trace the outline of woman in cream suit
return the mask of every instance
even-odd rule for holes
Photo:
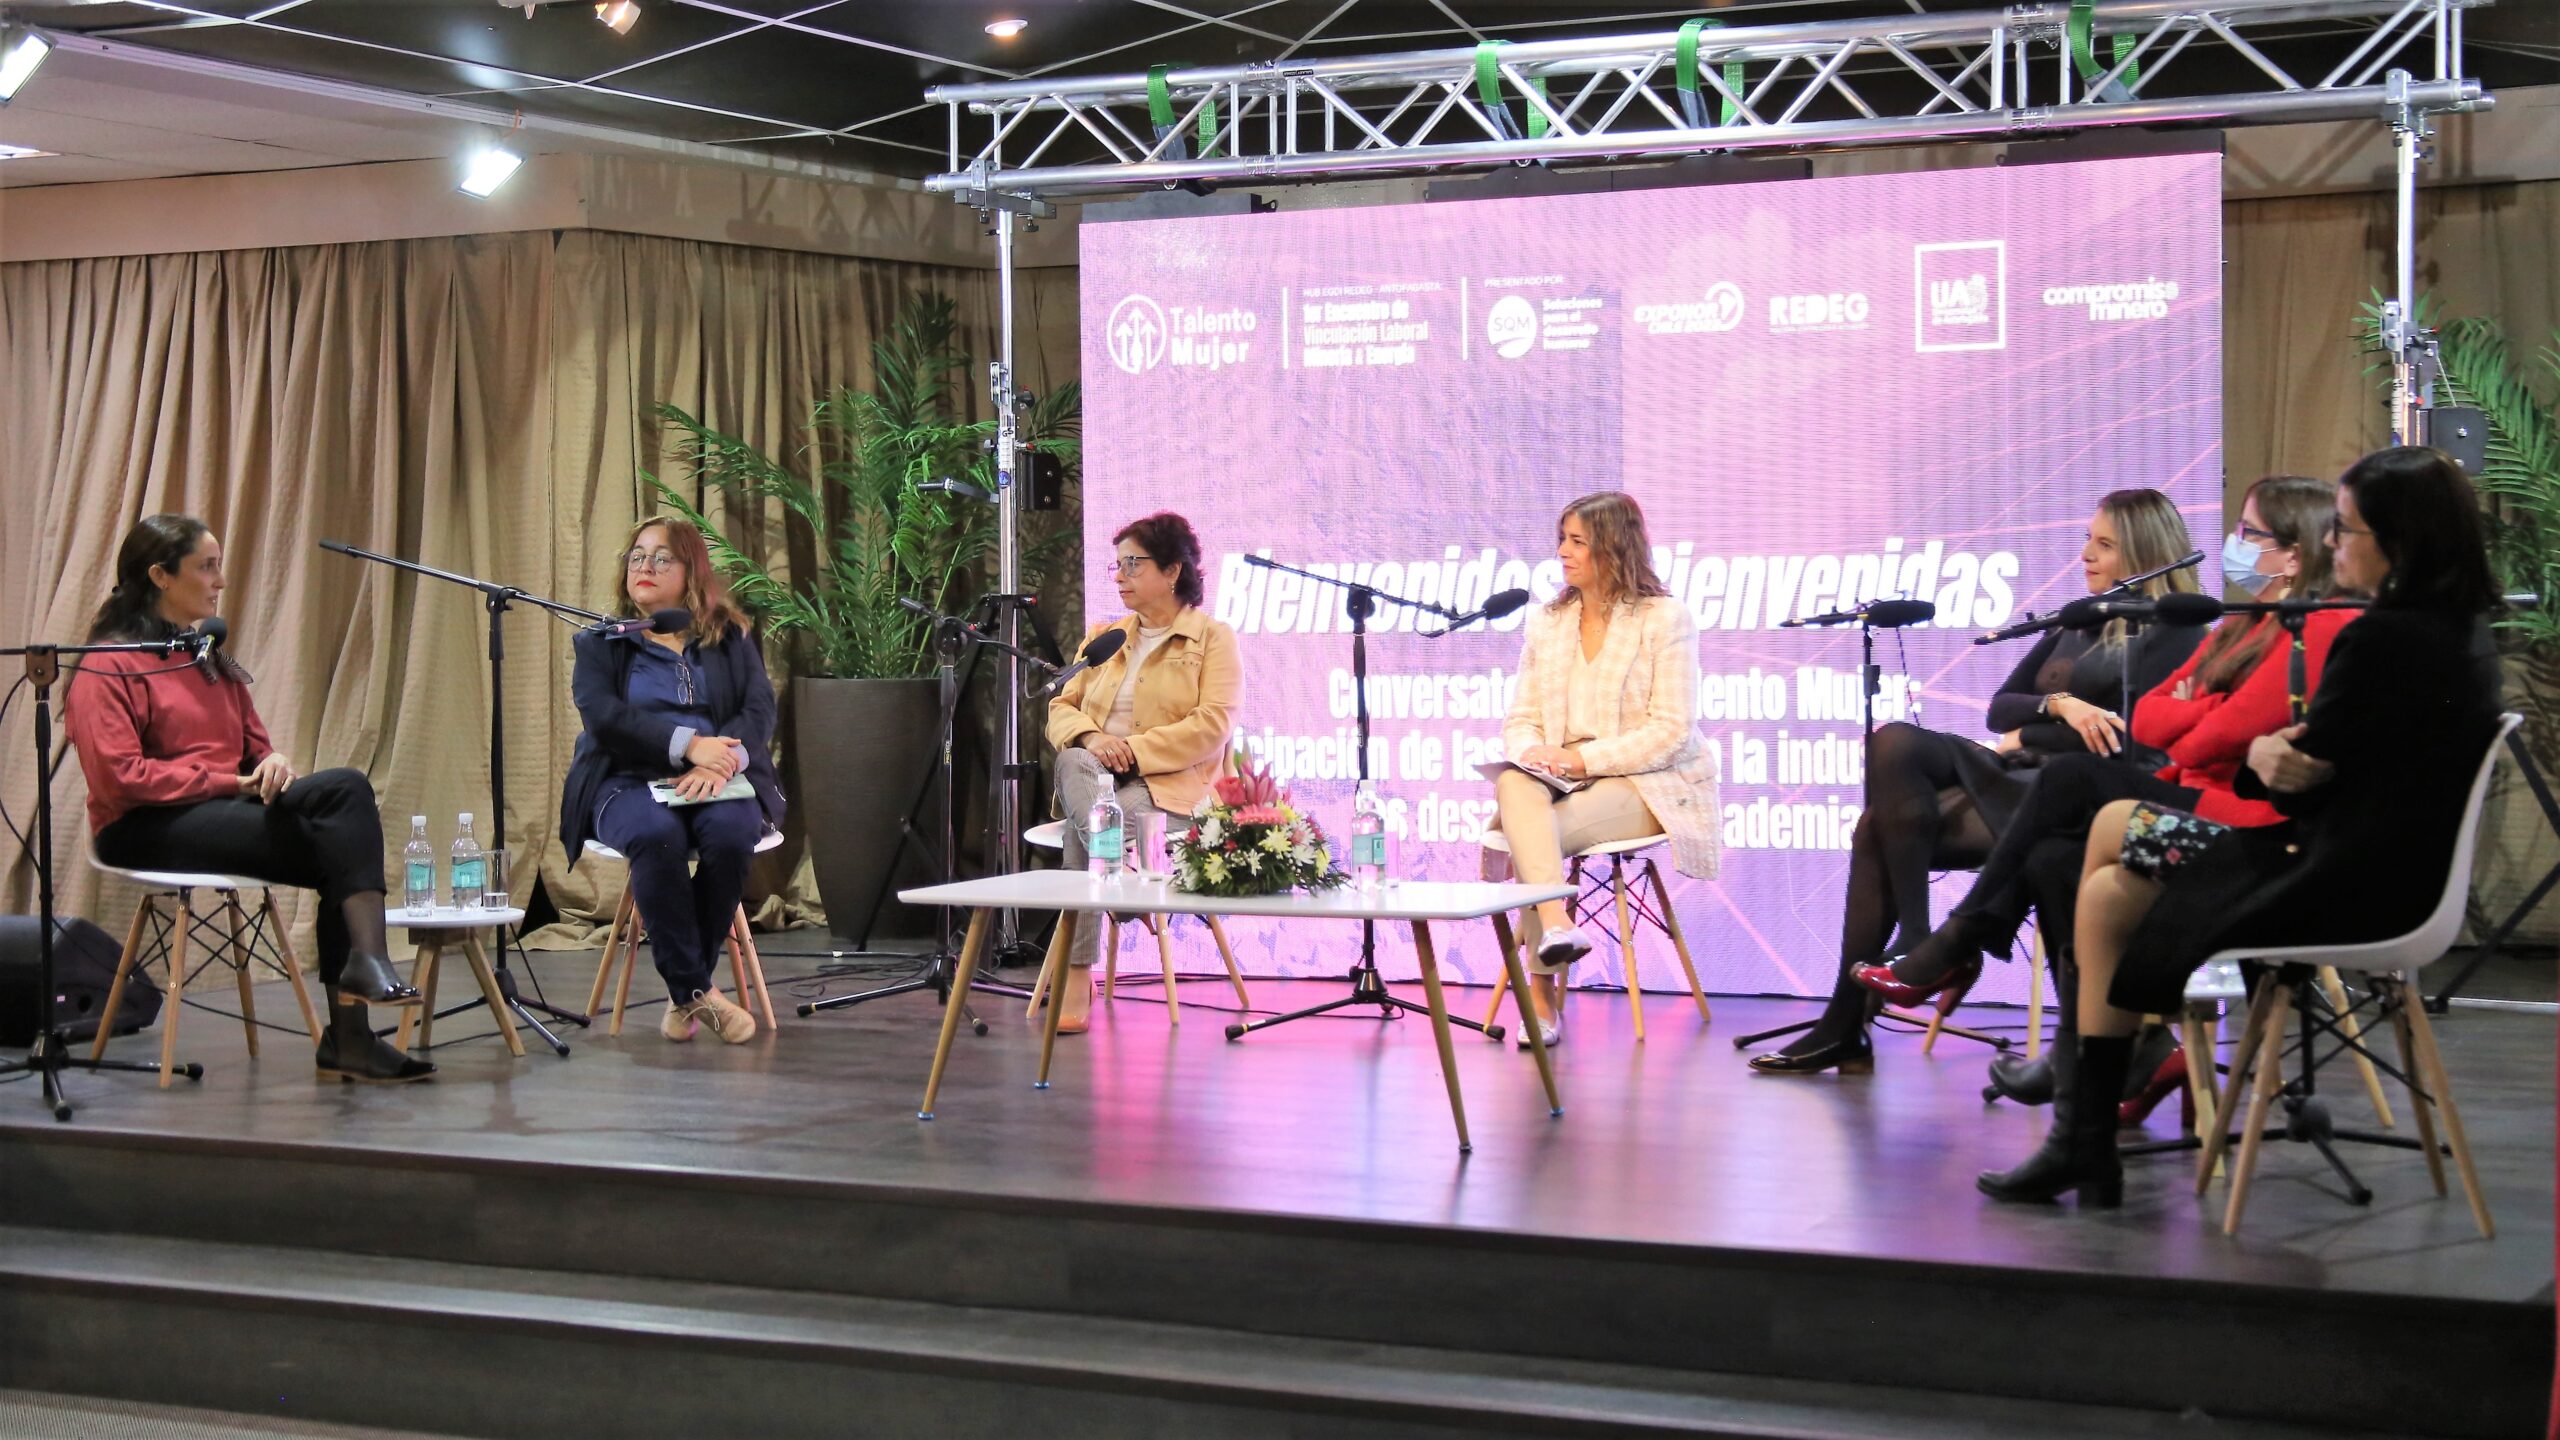
[[[1637,502],[1621,492],[1600,492],[1572,501],[1559,516],[1557,536],[1565,589],[1528,619],[1516,694],[1503,726],[1506,756],[1516,767],[1497,779],[1498,827],[1508,840],[1513,871],[1525,883],[1562,883],[1565,855],[1607,841],[1668,834],[1680,874],[1714,879],[1721,859],[1716,759],[1696,734],[1694,700],[1697,653],[1694,621],[1654,572],[1645,522]],[[1534,1008],[1549,1046],[1560,1038],[1556,1007],[1558,977],[1592,947],[1561,901],[1538,906],[1526,928]],[[1526,770],[1590,782],[1566,796]]]

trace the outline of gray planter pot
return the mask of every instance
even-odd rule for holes
[[[794,751],[800,787],[794,802],[805,817],[815,877],[832,933],[853,938],[916,938],[936,933],[936,911],[905,906],[893,899],[895,890],[940,879],[932,859],[938,852],[940,831],[938,786],[917,816],[922,846],[901,845],[899,838],[910,805],[939,760],[937,683],[933,679],[861,680],[803,678],[794,682]]]

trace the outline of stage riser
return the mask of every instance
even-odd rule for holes
[[[1423,1228],[1066,1205],[784,1181],[494,1162],[431,1167],[381,1152],[239,1149],[139,1137],[24,1131],[0,1140],[0,1211],[21,1224],[612,1275],[634,1274],[772,1288],[1158,1321],[1264,1333],[1915,1388],[2360,1428],[2380,1416],[2430,1415],[2433,1434],[2506,1437],[2538,1424],[2552,1331],[2548,1307],[2376,1297],[1728,1251],[1509,1237]]]

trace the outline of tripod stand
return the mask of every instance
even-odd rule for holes
[[[503,618],[518,601],[566,618],[611,625],[614,617],[545,599],[514,588],[331,541],[320,541],[320,548],[476,590],[482,594],[488,618],[488,646],[490,687],[489,769],[493,818],[503,849],[506,832],[503,677],[504,673]],[[517,1019],[537,1033],[562,1058],[568,1057],[571,1047],[543,1022],[541,1016],[586,1028],[592,1022],[587,1015],[552,1005],[538,997],[528,1000],[520,995],[509,961],[510,951],[522,952],[521,937],[501,928],[493,976],[499,998]],[[472,999],[435,1015],[440,1019],[488,1004],[485,999]]]
[[[24,1061],[0,1062],[0,1078],[32,1072],[39,1077],[41,1100],[58,1122],[67,1122],[74,1112],[60,1084],[61,1072],[67,1068],[161,1075],[162,1064],[99,1060],[71,1055],[56,1023],[55,932],[53,853],[51,688],[60,675],[60,656],[123,652],[171,655],[175,645],[156,642],[69,646],[33,645],[0,651],[23,658],[26,680],[34,689],[34,741],[37,759],[36,859],[40,909],[38,956],[39,1005],[35,1035]],[[176,1070],[190,1080],[201,1080],[202,1065],[187,1063]]]
[[[1874,635],[1877,628],[1897,629],[1935,616],[1935,606],[1931,602],[1887,599],[1869,602],[1849,611],[1785,622],[1790,627],[1856,623],[1860,639],[1860,690],[1862,737],[1866,751],[1871,751],[1875,725],[1873,709],[1882,674],[1874,658]],[[1777,1038],[1811,1031],[1819,1021],[1801,1021],[1737,1037],[1732,1043],[1738,1051]],[[1975,1029],[1941,1023],[1939,1033],[1977,1041],[2002,1052],[2010,1049],[2014,1041]],[[1911,1012],[1887,1006],[1877,1008],[1875,1020],[1925,1030],[1930,1022]]]
[[[942,817],[938,864],[943,884],[959,879],[953,775],[957,711],[965,688],[959,670],[960,652],[967,648],[972,672],[981,649],[991,647],[1043,668],[1056,668],[997,639],[962,617],[941,614],[903,597],[899,604],[928,618],[933,625],[939,687],[939,762],[930,770],[902,824],[900,846],[917,843],[915,816],[932,787],[939,787]],[[958,1005],[974,1034],[986,1035],[988,1025],[969,1008],[965,994],[953,994],[959,952],[953,948],[950,910],[938,910],[937,945],[922,975],[910,980],[803,1004],[796,1008],[803,1019],[825,1011],[931,989],[944,1006]],[[1024,998],[1031,992],[994,982],[972,979],[968,990]],[[891,889],[897,866],[891,864],[873,904],[874,922]],[[972,609],[973,617],[1013,602],[1014,596],[988,596]]]
[[[1369,779],[1370,716],[1367,701],[1366,627],[1381,600],[1438,616],[1446,621],[1461,622],[1467,618],[1440,606],[1390,596],[1372,588],[1301,570],[1248,554],[1248,563],[1343,589],[1352,632],[1352,662],[1356,722],[1357,776],[1362,783]],[[1377,1007],[1381,1020],[1404,1013],[1430,1014],[1428,1006],[1398,997],[1387,990],[1375,964],[1376,922],[1362,920],[1360,957],[1347,976],[1353,987],[1350,994],[1300,1010],[1247,1023],[1229,1024],[1224,1032],[1231,1042],[1251,1032],[1363,1005]],[[1499,1041],[1502,1029],[1450,1015],[1447,1022],[1479,1031]]]

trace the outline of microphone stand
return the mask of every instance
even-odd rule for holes
[[[512,587],[331,541],[320,541],[326,550],[475,590],[481,594],[488,617],[488,646],[490,685],[489,768],[492,812],[503,849],[507,842],[503,727],[503,617],[518,602],[563,616],[594,623],[612,623],[616,617],[550,600]],[[538,978],[535,1000],[522,999],[509,965],[510,935],[501,926],[493,977],[500,997],[514,1016],[541,1036],[559,1057],[568,1057],[571,1048],[533,1012],[585,1028],[592,1022],[587,1015],[551,1005],[540,997]],[[437,1020],[481,1006],[488,1002],[475,998],[436,1015]],[[510,855],[511,888],[516,857]],[[513,939],[513,948],[521,950],[520,934]]]
[[[1370,716],[1366,695],[1367,666],[1366,647],[1367,622],[1380,603],[1392,604],[1435,616],[1453,625],[1468,618],[1446,607],[1387,594],[1372,587],[1310,572],[1247,554],[1247,563],[1343,590],[1352,630],[1352,665],[1355,698],[1357,777],[1361,782],[1369,779]],[[1428,1007],[1396,996],[1387,990],[1375,964],[1376,928],[1374,920],[1362,920],[1360,958],[1347,974],[1353,986],[1351,994],[1289,1013],[1225,1027],[1230,1042],[1255,1031],[1356,1006],[1375,1005],[1380,1019],[1393,1019],[1401,1012],[1428,1014]],[[1451,1014],[1447,1021],[1501,1040],[1502,1027],[1482,1024]]]
[[[938,613],[914,601],[901,601],[933,624],[939,695],[939,756],[924,785],[939,786],[942,816],[938,863],[941,884],[959,879],[953,774],[956,715],[964,691],[958,677],[961,651],[967,649],[973,670],[981,646],[1052,673],[1065,669],[995,637],[962,617]],[[921,975],[869,990],[828,997],[799,1005],[796,1011],[803,1019],[825,1011],[930,989],[945,1008],[957,1004],[975,1034],[985,1036],[989,1027],[968,1007],[966,995],[953,993],[959,955],[953,943],[951,908],[937,909],[937,946]],[[969,990],[1025,998],[1032,992],[984,979],[972,979]],[[873,924],[894,883],[897,866],[894,860],[872,905]],[[1011,597],[988,596],[971,609],[976,616],[1010,603]],[[902,843],[915,839],[914,814],[924,798],[920,789],[916,805],[911,805],[901,835]]]
[[[56,924],[53,864],[51,687],[61,674],[60,656],[106,653],[172,653],[174,644],[145,642],[84,645],[34,645],[0,649],[0,656],[22,656],[27,681],[34,689],[34,741],[37,758],[36,858],[40,912],[38,955],[39,996],[36,1031],[25,1060],[0,1063],[0,1079],[32,1072],[39,1077],[41,1100],[57,1122],[67,1122],[74,1114],[59,1082],[63,1069],[162,1074],[163,1065],[73,1056],[57,1025],[54,947]],[[203,1067],[192,1062],[176,1066],[175,1073],[200,1081]]]

